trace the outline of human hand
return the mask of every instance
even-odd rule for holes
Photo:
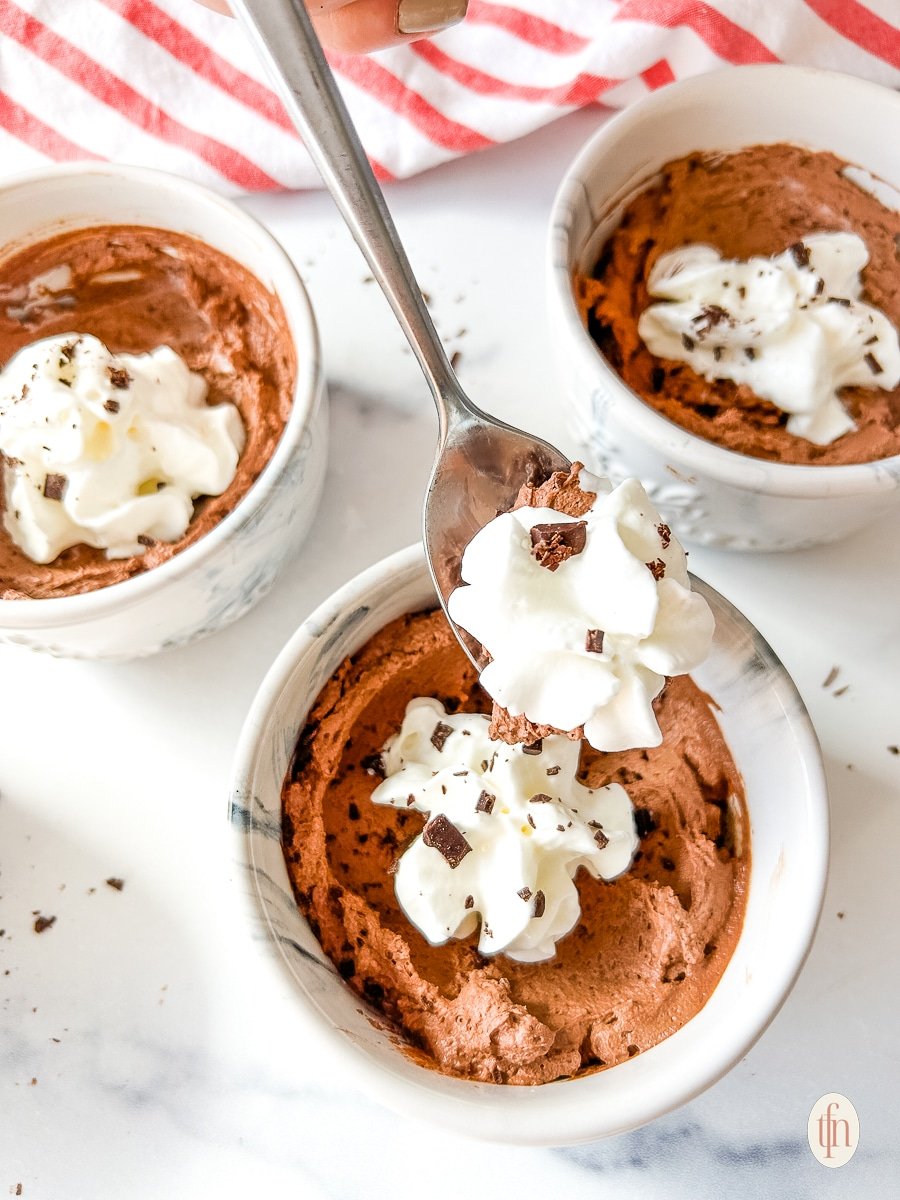
[[[347,53],[363,53],[408,41],[440,31],[462,20],[465,16],[468,0],[305,0],[318,36],[326,48]],[[229,10],[227,0],[198,0],[207,7],[226,14]]]

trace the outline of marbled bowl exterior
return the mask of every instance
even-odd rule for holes
[[[579,154],[566,175],[555,200],[549,242],[549,320],[571,428],[585,462],[617,483],[629,476],[639,476],[657,506],[685,540],[722,548],[765,551],[798,549],[839,539],[889,511],[900,511],[900,457],[851,466],[813,467],[769,462],[738,454],[693,435],[655,411],[626,386],[585,331],[573,297],[572,273],[591,269],[627,203],[652,180],[663,163],[698,150],[730,152],[754,144],[787,141],[830,151],[892,186],[878,190],[883,203],[899,205],[900,190],[900,139],[885,137],[883,131],[900,127],[900,95],[876,84],[808,68],[764,65],[726,69],[664,88],[605,124]]]
[[[295,350],[298,369],[291,414],[270,461],[235,508],[205,536],[161,565],[124,582],[84,594],[44,600],[0,600],[0,643],[16,644],[63,657],[126,659],[147,656],[210,634],[242,616],[269,590],[282,566],[306,536],[320,501],[327,459],[327,409],[318,333],[309,299],[293,264],[271,234],[240,208],[200,186],[161,172],[116,166],[54,167],[14,179],[0,189],[0,223],[7,249],[67,229],[106,223],[145,224],[193,235],[241,262],[281,298]]]
[[[797,690],[768,645],[729,603],[699,580],[693,582],[712,604],[717,623],[714,652],[694,677],[721,707],[720,721],[745,782],[752,827],[752,875],[745,926],[733,957],[707,1006],[677,1033],[653,1049],[607,1071],[533,1088],[508,1087],[451,1078],[415,1063],[398,1048],[398,1040],[341,979],[299,911],[292,894],[281,846],[281,787],[310,707],[335,668],[391,619],[435,605],[435,595],[420,544],[379,563],[350,582],[306,620],[281,653],[263,683],[244,726],[235,762],[229,812],[235,835],[235,885],[243,900],[254,938],[270,943],[289,975],[297,1000],[298,1029],[333,1049],[336,1071],[400,1114],[428,1119],[449,1130],[490,1141],[531,1145],[568,1145],[630,1130],[687,1101],[718,1079],[746,1053],[779,1009],[794,982],[811,945],[823,897],[828,859],[828,810],[822,763],[816,738]]]

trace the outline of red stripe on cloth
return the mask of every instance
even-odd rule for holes
[[[692,29],[718,57],[733,63],[778,62],[778,58],[755,36],[700,0],[624,0],[615,14],[615,20],[635,20],[666,28],[687,27]]]
[[[606,90],[618,85],[621,81],[579,73],[572,81],[554,88],[520,85],[497,78],[449,56],[429,40],[410,44],[409,49],[435,69],[478,94],[499,96],[509,99],[566,106],[581,106],[596,102]]]
[[[489,24],[501,28],[522,40],[543,50],[559,54],[575,53],[590,46],[590,40],[539,17],[506,5],[491,3],[486,0],[470,0],[466,18],[469,23]]]
[[[185,126],[82,51],[8,0],[0,0],[0,32],[4,33],[132,123],[158,139],[189,151],[239,187],[251,190],[274,190],[282,187],[257,165],[232,148]]]
[[[641,77],[652,91],[675,81],[675,76],[667,60],[661,59],[642,72]]]
[[[272,90],[237,68],[217,53],[212,47],[149,0],[99,0],[106,6],[204,80],[228,94],[248,108],[283,129],[294,132],[294,127],[276,94]]]
[[[834,30],[873,55],[882,59],[896,68],[900,68],[900,30],[855,0],[805,0],[808,7]]]
[[[82,159],[101,160],[100,156],[71,141],[46,124],[4,92],[0,91],[0,126],[13,136],[49,158],[59,161],[65,161]]]
[[[252,111],[288,132],[298,136],[295,127],[276,93],[265,85],[235,67],[189,30],[149,0],[99,0],[107,7],[118,14],[139,32],[157,44],[193,72]],[[384,165],[370,158],[374,174],[382,183],[393,180],[393,175]]]
[[[344,77],[407,120],[434,143],[456,152],[467,152],[487,148],[495,144],[493,140],[467,126],[448,118],[425,99],[373,59],[330,51],[327,56],[332,67]]]

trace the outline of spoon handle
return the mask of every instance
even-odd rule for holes
[[[450,423],[474,408],[462,392],[439,338],[388,209],[302,0],[230,0],[232,9],[240,17],[310,155],[393,310],[429,383],[439,413],[442,440]]]

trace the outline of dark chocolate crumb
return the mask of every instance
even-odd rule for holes
[[[497,797],[486,790],[482,790],[476,803],[476,811],[491,814]]]
[[[533,915],[535,918],[539,918],[543,916],[545,909],[546,901],[544,893],[542,890],[538,890],[535,895],[534,900],[534,906]]]
[[[120,410],[120,404],[117,400],[111,399],[107,399],[103,406],[106,411],[112,414],[117,414]]]
[[[125,886],[123,878],[111,877],[105,880],[106,884],[111,888],[117,891],[121,892]]]
[[[536,829],[536,825],[533,817],[529,812],[527,815],[527,820],[530,826]]]
[[[603,849],[607,847],[609,843],[609,838],[605,833],[602,828],[598,828],[594,833],[594,839],[599,849]]]
[[[436,725],[431,735],[430,742],[439,752],[443,751],[446,741],[453,732],[453,727],[445,723],[439,721]]]
[[[464,903],[464,908],[468,910],[474,908],[474,897],[470,894],[466,896]]]
[[[36,917],[33,927],[34,932],[39,934],[43,932],[54,925],[56,921],[56,916],[47,917],[40,915]]]
[[[62,500],[68,484],[68,479],[66,475],[57,473],[48,473],[45,478],[43,488],[43,494],[45,498],[56,501]]]
[[[458,828],[443,813],[439,813],[426,824],[422,834],[424,845],[435,849],[444,857],[451,869],[455,869],[472,848]]]
[[[844,695],[849,689],[849,685],[844,685],[833,692],[833,697],[839,697]]]
[[[602,654],[603,650],[604,635],[604,631],[599,629],[588,629],[585,641],[585,648],[588,653]]]
[[[873,374],[879,374],[883,373],[883,367],[877,358],[871,352],[867,352],[863,359]]]
[[[525,901],[528,901],[532,895],[532,890],[526,886],[517,891],[517,895]]]
[[[526,755],[538,755],[542,753],[542,739],[540,738],[532,743],[524,745],[521,752]]]
[[[756,350],[751,346],[746,346],[744,350],[745,355],[749,361],[754,361],[756,357]]]
[[[645,564],[655,580],[658,581],[664,577],[666,569],[665,563],[662,559],[658,559]]]
[[[810,252],[807,246],[801,241],[797,241],[790,246],[789,250],[793,259],[798,267],[805,268],[809,266],[810,258]]]
[[[109,366],[108,372],[111,385],[115,388],[121,390],[126,389],[132,381],[132,378],[124,368],[120,368]]]
[[[840,669],[838,666],[832,666],[825,679],[822,684],[822,688],[828,688],[834,683],[838,676]]]
[[[544,793],[537,793],[529,798],[529,803],[548,803],[552,801],[552,797]]]
[[[840,297],[828,297],[826,302],[837,304],[844,307],[850,307],[852,301],[848,298]]]
[[[156,539],[151,536],[144,534],[139,534],[137,537],[137,541],[142,545],[149,548],[156,544]]]
[[[532,527],[530,531],[533,556],[541,566],[553,572],[566,560],[582,552],[586,544],[586,533],[587,525],[585,521],[572,521],[538,524]]]
[[[896,756],[900,755],[900,746],[896,745],[889,745],[887,748],[888,752],[893,755]]]
[[[671,528],[667,523],[663,522],[657,525],[657,531],[660,537],[662,546],[663,549],[667,549],[671,542]]]
[[[561,770],[561,767],[557,765],[557,766],[548,767],[546,770],[546,774],[549,776],[554,776],[559,774]]]
[[[839,919],[843,919],[845,915],[846,914],[842,911],[838,911],[836,915]]]
[[[715,361],[720,361],[722,357],[723,352],[723,348],[720,346],[715,346],[713,349],[713,356]]]

